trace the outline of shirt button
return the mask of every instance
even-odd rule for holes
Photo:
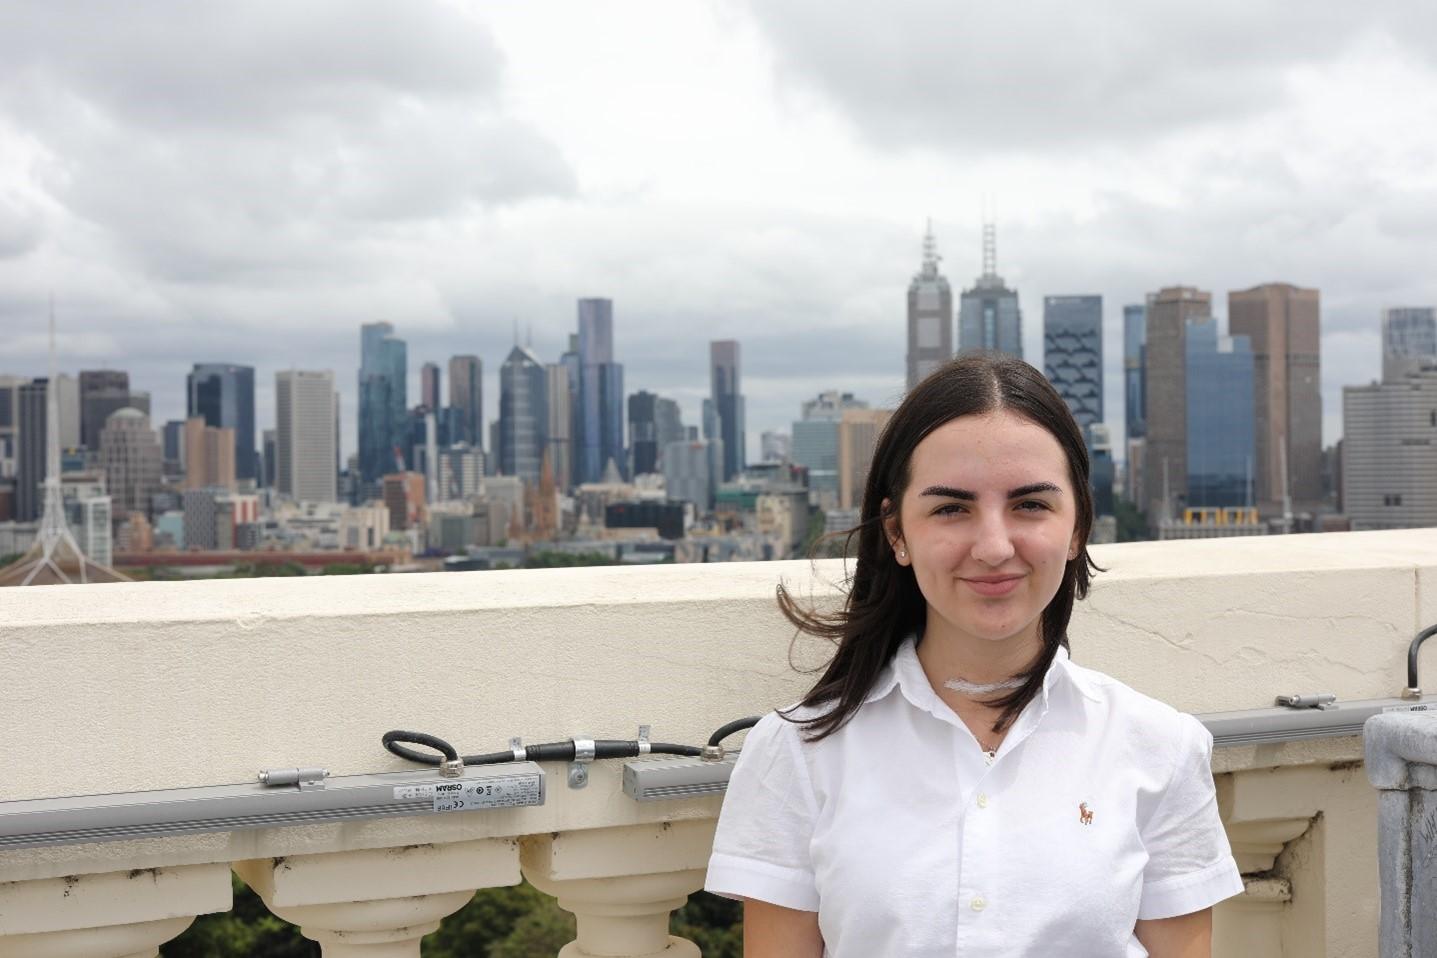
[[[976,803],[979,808],[986,808],[988,805],[988,796],[984,793],[979,792],[976,798]]]
[[[976,897],[971,901],[970,906],[974,912],[980,912],[985,909],[987,903],[983,897]]]

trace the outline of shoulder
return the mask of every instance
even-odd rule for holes
[[[1179,763],[1188,755],[1195,752],[1211,753],[1211,735],[1197,718],[1138,690],[1105,673],[1067,661],[1065,665],[1074,688],[1102,718],[1107,726],[1118,730],[1138,748],[1160,762],[1164,758],[1170,763]]]

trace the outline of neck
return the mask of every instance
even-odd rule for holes
[[[1030,669],[1043,650],[1036,621],[1024,631],[1005,639],[995,640],[984,639],[962,633],[941,621],[937,621],[930,611],[924,634],[917,650],[918,658],[931,685],[945,699],[958,693],[945,689],[944,683],[953,679],[961,679],[974,684],[1000,683]],[[1005,690],[994,694],[1000,696],[1012,690]]]

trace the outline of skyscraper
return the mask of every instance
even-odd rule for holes
[[[221,488],[231,491],[236,489],[234,450],[234,428],[208,426],[201,416],[193,416],[186,420],[184,431],[185,463],[184,489],[204,489]]]
[[[1142,304],[1131,304],[1123,306],[1124,318],[1124,382],[1126,433],[1129,440],[1145,437],[1146,352],[1146,306]]]
[[[19,430],[19,389],[27,380],[12,376],[0,376],[0,479],[10,478],[14,476]]]
[[[963,291],[960,302],[959,329],[959,350],[996,350],[1022,358],[1022,317],[1017,291],[1009,288],[996,271],[996,225],[990,222],[983,226],[983,271],[972,288]]]
[[[499,471],[504,475],[517,477],[529,483],[538,484],[547,440],[546,431],[548,420],[547,398],[548,392],[544,366],[528,348],[515,345],[500,368],[499,455]]]
[[[547,447],[549,456],[550,472],[557,490],[566,493],[574,484],[574,446],[572,432],[574,417],[572,403],[574,392],[570,376],[570,365],[561,362],[545,365],[547,400]]]
[[[134,512],[149,515],[152,495],[160,491],[163,453],[158,434],[151,428],[148,416],[137,410],[127,407],[112,413],[100,437],[100,462],[105,474],[106,487],[111,500],[114,514],[121,516]]]
[[[1209,316],[1189,320],[1185,332],[1187,507],[1238,507],[1252,505],[1251,479],[1255,457],[1254,382],[1255,370],[1250,341],[1246,335],[1219,336],[1217,321]]]
[[[421,367],[421,388],[420,403],[436,415],[441,408],[440,400],[441,390],[441,378],[439,366],[433,362],[425,362]]]
[[[658,397],[645,389],[628,396],[628,432],[630,444],[630,474],[635,476],[654,473],[660,458],[655,418],[655,404]]]
[[[276,491],[298,502],[334,502],[338,499],[334,425],[337,401],[333,372],[289,370],[276,373]]]
[[[792,462],[807,469],[811,503],[825,510],[838,508],[840,487],[839,478],[839,423],[847,410],[866,410],[869,404],[848,393],[827,391],[801,404],[801,419],[792,423]]]
[[[40,518],[44,503],[42,485],[47,476],[47,414],[48,378],[37,378],[18,387],[18,445],[16,457],[16,518],[22,522],[30,522]]]
[[[86,449],[97,451],[99,447],[99,436],[110,414],[117,410],[131,405],[128,372],[116,370],[86,370],[79,373],[81,443]]]
[[[236,480],[251,480],[257,483],[260,477],[256,451],[254,376],[254,367],[219,363],[196,363],[187,377],[187,416],[201,418],[207,426],[232,429],[235,446],[233,456]]]
[[[718,422],[719,437],[724,443],[723,481],[728,481],[744,469],[746,462],[745,409],[741,388],[740,345],[733,340],[710,341],[711,398]]]
[[[1399,381],[1343,388],[1342,499],[1344,512],[1350,519],[1354,530],[1437,526],[1437,386],[1437,369],[1406,374]]]
[[[397,471],[395,449],[402,450],[406,444],[407,420],[407,348],[404,341],[393,336],[394,327],[385,321],[361,326],[361,363],[359,374],[358,441],[361,476],[366,483],[378,483],[383,475]]]
[[[1144,460],[1146,509],[1150,526],[1155,528],[1169,508],[1176,510],[1186,496],[1187,454],[1186,327],[1189,319],[1211,317],[1211,294],[1193,287],[1166,287],[1150,297],[1146,319],[1146,388],[1145,405],[1146,440]]]
[[[1229,292],[1229,333],[1249,336],[1254,357],[1256,450],[1255,493],[1260,510],[1274,513],[1281,512],[1284,495],[1284,472],[1292,501],[1311,507],[1322,501],[1322,426],[1320,384],[1320,299],[1318,289],[1302,289],[1286,283],[1269,283],[1248,290]]]
[[[894,411],[887,409],[846,409],[837,424],[838,430],[837,468],[839,485],[838,496],[838,509],[857,509],[861,506],[867,479],[878,437]]]
[[[624,467],[623,366],[614,362],[612,300],[599,298],[587,298],[578,300],[578,346],[579,380],[577,420],[578,459],[576,480],[581,483],[600,481],[608,463],[612,461],[620,469]]]
[[[907,362],[906,389],[911,391],[921,380],[953,355],[953,309],[951,289],[947,279],[938,270],[939,258],[930,223],[924,237],[922,265],[910,283],[907,296]]]
[[[1425,366],[1437,365],[1437,309],[1430,307],[1402,307],[1385,309],[1382,316],[1383,382],[1397,382],[1409,373],[1419,371]]]
[[[463,442],[476,449],[483,450],[482,360],[475,355],[456,355],[449,359],[449,405],[455,411],[452,442]]]
[[[1044,373],[1066,402],[1081,428],[1103,421],[1102,297],[1097,295],[1044,297]]]

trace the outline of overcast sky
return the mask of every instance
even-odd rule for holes
[[[581,296],[610,296],[627,387],[678,397],[691,425],[707,388],[707,341],[740,340],[751,454],[763,428],[788,428],[802,400],[825,388],[849,389],[876,404],[892,403],[903,387],[906,291],[929,217],[955,291],[979,273],[983,197],[997,208],[999,271],[1021,292],[1026,358],[1041,365],[1042,296],[1099,292],[1106,306],[1106,417],[1122,435],[1121,307],[1166,284],[1207,288],[1224,318],[1227,291],[1277,280],[1322,290],[1324,439],[1341,435],[1341,388],[1379,375],[1381,308],[1437,303],[1437,4],[1416,1],[1268,0],[974,3],[961,0],[688,3],[681,0],[486,3],[403,0],[142,3],[0,0],[0,374],[44,374],[46,296],[56,295],[62,370],[120,367],[153,396],[156,422],[184,416],[183,375],[196,360],[255,365],[259,426],[273,426],[273,373],[280,368],[333,369],[342,393],[345,453],[354,451],[359,324],[387,319],[409,343],[411,402],[418,402],[418,365],[476,352],[485,362],[487,416],[497,414],[497,371],[516,329],[550,362],[563,350]]]

